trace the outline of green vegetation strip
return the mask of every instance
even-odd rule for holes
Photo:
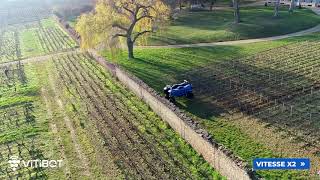
[[[48,54],[55,52],[59,52],[63,51],[77,47],[76,43],[57,23],[53,18],[48,18],[24,24],[11,26],[4,30],[0,32],[0,51],[0,61],[1,63],[13,61],[26,58]]]
[[[237,25],[233,24],[234,18],[232,9],[216,10],[212,11],[188,12],[183,13],[167,27],[149,38],[148,45],[184,44],[193,43],[214,42],[236,40],[257,38],[281,35],[299,31],[314,27],[320,23],[320,17],[308,9],[295,9],[294,13],[289,13],[287,8],[280,8],[278,19],[273,17],[274,9],[273,7],[264,7],[248,7],[240,8],[241,14],[241,22]]]

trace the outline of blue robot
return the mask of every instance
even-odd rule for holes
[[[183,96],[188,98],[192,98],[194,96],[192,91],[192,87],[191,83],[190,83],[186,80],[184,80],[184,82],[179,84],[171,85],[173,86],[169,85],[168,84],[165,88],[164,86],[164,91],[165,97],[171,101],[171,102],[175,102],[175,97],[183,97]]]

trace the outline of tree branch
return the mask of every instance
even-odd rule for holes
[[[122,7],[122,8],[129,12],[134,16],[135,16],[135,12],[127,7],[125,6]]]
[[[150,15],[146,15],[142,16],[138,18],[137,18],[136,22],[137,22],[143,19],[144,18],[146,18],[153,19],[154,17]]]
[[[118,33],[114,35],[113,34],[112,38],[121,37],[127,37],[127,34],[122,34]]]
[[[146,30],[141,32],[140,32],[136,34],[133,40],[134,43],[137,39],[139,37],[144,34],[154,32],[151,30]]]
[[[143,9],[146,11],[148,11],[149,7],[150,9],[154,9],[154,10],[156,9],[152,6],[138,5],[138,10]]]
[[[117,23],[115,23],[111,26],[114,28],[118,28],[125,31],[127,31],[129,30],[125,27]]]
[[[146,15],[150,12],[150,9],[154,9],[155,8],[151,6],[147,6],[139,4],[136,6],[135,16],[137,20],[138,21],[146,17],[151,17],[150,15]],[[140,9],[143,9],[144,11],[143,13],[145,14],[139,18],[137,16],[139,13]]]

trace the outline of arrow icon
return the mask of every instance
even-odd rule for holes
[[[301,162],[300,164],[302,167],[305,166],[305,162]]]

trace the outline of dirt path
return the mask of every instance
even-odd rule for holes
[[[49,125],[52,132],[54,134],[56,146],[59,148],[60,154],[60,155],[63,159],[63,164],[65,177],[70,177],[71,172],[70,172],[68,159],[66,158],[64,146],[62,144],[62,140],[60,136],[56,125],[53,119],[53,112],[49,103],[48,96],[49,96],[48,93],[47,89],[43,88],[41,90],[41,95],[45,104],[47,111],[49,121]]]
[[[70,132],[71,138],[74,145],[74,147],[77,153],[78,158],[81,160],[83,167],[84,171],[83,172],[86,176],[90,177],[91,173],[90,174],[89,167],[88,162],[89,162],[87,158],[83,152],[76,134],[75,130],[71,121],[68,116],[64,113],[63,114],[65,123],[67,127]],[[61,100],[56,95],[56,103],[58,104],[61,111],[63,113],[65,108]]]
[[[315,27],[305,30],[294,33],[278,36],[271,37],[265,38],[250,39],[244,40],[230,41],[220,42],[208,43],[188,44],[175,45],[155,46],[136,46],[136,48],[142,48],[140,49],[150,48],[154,49],[159,48],[180,48],[199,47],[217,46],[222,45],[233,45],[244,44],[261,42],[278,40],[287,38],[301,36],[306,35],[317,32],[320,32],[320,25],[315,26]]]

